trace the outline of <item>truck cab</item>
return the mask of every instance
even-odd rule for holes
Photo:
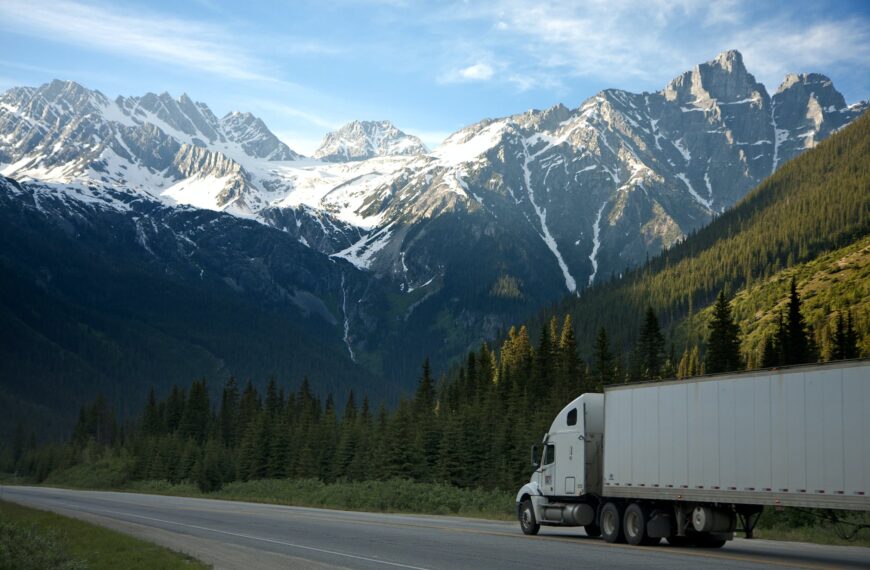
[[[596,509],[602,486],[602,442],[604,426],[604,395],[594,393],[587,393],[570,402],[556,417],[541,443],[532,447],[532,466],[536,468],[529,481],[517,494],[517,510],[524,532],[535,535],[540,525],[585,526],[588,534],[598,535],[595,523]]]

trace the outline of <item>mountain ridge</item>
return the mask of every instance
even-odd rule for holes
[[[306,159],[279,145],[261,120],[243,113],[230,113],[219,119],[203,104],[166,94],[110,99],[75,84],[56,82],[37,88],[13,88],[0,96],[0,173],[17,180],[30,196],[65,204],[68,212],[48,209],[64,225],[68,216],[88,218],[98,227],[115,218],[145,237],[130,254],[147,257],[151,228],[163,239],[184,243],[173,224],[162,225],[165,211],[219,213],[221,238],[210,240],[208,248],[226,249],[231,240],[241,240],[234,252],[241,260],[250,245],[240,238],[256,223],[256,237],[274,231],[310,252],[313,267],[339,266],[354,285],[346,288],[335,278],[313,296],[333,308],[339,298],[346,311],[333,310],[332,338],[373,375],[387,374],[398,384],[414,375],[424,355],[444,363],[484,337],[494,339],[510,324],[551,303],[622,274],[717,218],[781,165],[856,119],[868,104],[847,105],[827,78],[817,74],[789,75],[773,96],[747,71],[738,52],[731,51],[685,72],[653,94],[606,89],[572,109],[562,105],[481,121],[458,130],[430,153],[334,162]],[[300,288],[295,276],[259,280],[264,291]],[[237,284],[235,260],[224,276]]]

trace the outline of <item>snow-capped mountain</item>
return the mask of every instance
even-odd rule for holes
[[[241,163],[247,161],[290,161],[302,158],[273,135],[261,120],[247,113],[230,113],[219,121],[205,104],[193,102],[186,94],[176,99],[165,93],[110,100],[98,91],[91,91],[71,81],[55,81],[37,88],[13,88],[0,96],[0,163],[7,163],[4,173],[19,179],[53,183],[108,187],[212,209],[231,209],[243,214],[255,207],[258,197],[246,194],[251,178]],[[254,199],[254,206],[245,202]]]
[[[572,109],[562,105],[479,122],[458,131],[432,152],[388,123],[354,122],[327,136],[315,159],[302,158],[279,141],[260,120],[248,114],[230,113],[219,121],[205,104],[164,94],[112,100],[74,83],[56,81],[38,88],[14,88],[0,96],[0,173],[34,189],[35,203],[46,193],[70,204],[87,203],[91,211],[131,212],[131,203],[163,209],[184,206],[220,211],[281,230],[295,241],[371,279],[372,288],[341,289],[341,301],[355,308],[341,324],[349,352],[373,354],[397,350],[413,368],[424,355],[454,355],[528,312],[643,261],[732,205],[783,163],[849,123],[867,109],[867,102],[849,106],[828,79],[818,74],[788,76],[773,96],[746,70],[739,52],[729,51],[675,78],[659,92],[637,94],[615,89],[604,90]],[[389,334],[375,335],[376,326],[389,326]],[[149,216],[137,205],[137,219]]]
[[[313,156],[327,162],[342,162],[354,160],[362,160],[378,157],[415,155],[424,154],[429,151],[418,137],[404,133],[388,121],[354,121],[345,125],[338,130],[328,133]]]

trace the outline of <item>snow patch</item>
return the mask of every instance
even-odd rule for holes
[[[567,288],[571,293],[575,293],[577,288],[575,280],[571,274],[568,267],[559,251],[556,243],[550,232],[546,223],[546,210],[540,208],[537,204],[534,197],[534,193],[531,181],[531,173],[529,169],[529,163],[531,158],[528,152],[528,148],[524,139],[523,142],[524,155],[525,159],[523,163],[524,178],[530,202],[534,209],[540,221],[542,234],[540,234],[543,240],[554,255],[563,274]]]
[[[598,252],[601,244],[600,239],[600,222],[606,205],[606,201],[602,205],[597,214],[596,220],[593,226],[593,247],[589,257],[593,268],[593,271],[588,280],[588,286],[592,285],[597,274],[598,267],[597,258]]]
[[[389,244],[392,232],[389,225],[371,235],[367,235],[346,249],[332,255],[331,257],[341,257],[360,269],[368,270],[373,260],[374,255]]]
[[[352,361],[356,362],[355,356],[349,340],[350,323],[347,312],[347,294],[345,286],[345,276],[342,271],[341,278],[342,304],[342,310],[344,319],[344,323],[343,327],[344,333],[343,339],[345,343]]]
[[[706,207],[707,209],[711,209],[711,202],[701,197],[695,190],[688,179],[685,173],[679,173],[675,176],[684,182],[688,189],[690,193],[695,199],[699,203]]]

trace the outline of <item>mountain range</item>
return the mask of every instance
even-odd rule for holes
[[[615,276],[674,245],[727,210],[784,163],[850,123],[868,108],[867,102],[848,105],[827,77],[817,74],[788,75],[773,96],[746,70],[739,52],[729,51],[680,75],[654,94],[606,89],[572,109],[562,105],[472,124],[453,134],[432,151],[388,122],[356,121],[327,136],[312,159],[291,150],[252,114],[232,112],[219,119],[205,104],[164,94],[111,99],[71,81],[55,81],[37,88],[15,87],[0,95],[0,172],[5,178],[0,206],[8,245],[34,239],[41,249],[31,257],[3,253],[8,288],[53,296],[66,308],[99,307],[99,313],[150,325],[159,316],[110,289],[112,262],[130,268],[130,275],[147,275],[158,292],[169,283],[184,289],[183,299],[193,298],[204,283],[220,302],[209,311],[242,300],[250,312],[238,321],[250,325],[256,315],[276,315],[296,324],[284,330],[324,348],[339,378],[386,378],[394,385],[409,385],[424,354],[442,364],[483,338],[494,338],[513,322],[552,302]],[[210,344],[191,340],[209,359],[208,372],[259,375],[267,370],[258,351],[225,359],[225,343]],[[89,361],[72,339],[49,339],[35,301],[29,313],[7,297],[7,319],[21,329],[48,338],[48,345]],[[91,275],[77,283],[72,265],[52,257],[68,249],[90,259]],[[116,305],[102,308],[83,283],[92,280]],[[120,381],[123,373],[107,363],[101,373],[107,386]],[[105,326],[76,314],[96,336],[111,336]],[[280,373],[317,371],[317,359],[302,367],[275,366]],[[164,330],[168,340],[186,336],[181,319]],[[250,332],[223,327],[221,334],[232,343]],[[302,347],[290,344],[282,359],[298,360]],[[9,374],[28,369],[13,356]],[[68,279],[53,280],[62,267],[69,269]],[[89,251],[78,241],[89,235]]]

